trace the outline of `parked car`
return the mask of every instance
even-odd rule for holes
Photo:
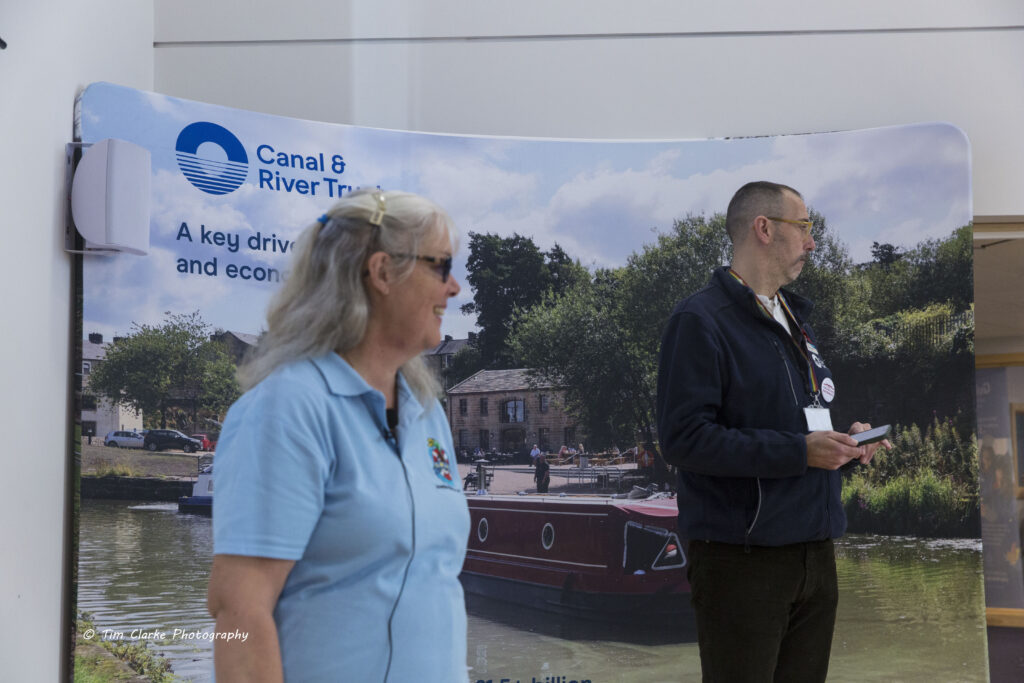
[[[191,437],[200,441],[201,443],[201,447],[203,451],[212,451],[215,447],[215,443],[209,439],[207,434],[203,433],[198,433],[190,435]]]
[[[191,453],[200,450],[202,443],[198,440],[190,437],[176,430],[158,429],[151,429],[146,435],[144,439],[144,447],[150,451],[155,451],[167,448],[179,448],[187,453]]]
[[[129,431],[111,431],[106,434],[103,443],[109,447],[143,448],[144,442],[144,434],[139,432]]]

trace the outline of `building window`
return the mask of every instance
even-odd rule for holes
[[[519,423],[525,421],[525,401],[522,399],[513,399],[504,402],[501,420],[504,423]]]
[[[462,451],[468,450],[468,430],[460,429],[458,434],[459,446],[459,450]]]
[[[485,451],[490,449],[489,438],[489,431],[485,429],[481,429],[479,432],[479,447]]]
[[[96,429],[97,425],[96,421],[82,421],[81,425],[82,431],[82,436],[91,437],[96,435]]]
[[[538,429],[538,446],[543,451],[551,451],[550,440],[550,429],[548,428],[542,427]]]
[[[480,398],[480,416],[488,416],[488,398]]]
[[[83,362],[82,367],[82,375],[86,375],[90,374],[91,370],[91,362]]]
[[[468,415],[468,400],[462,397],[459,401],[459,415]]]
[[[567,446],[571,447],[575,447],[575,431],[574,427],[566,427],[564,430],[564,442]]]
[[[82,410],[90,411],[94,411],[97,407],[97,403],[95,395],[88,393],[82,393]]]
[[[541,413],[547,413],[549,408],[549,397],[546,395],[539,395],[539,405]]]

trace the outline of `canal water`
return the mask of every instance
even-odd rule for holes
[[[836,545],[841,596],[829,680],[838,682],[891,681],[987,681],[980,541],[851,535]],[[99,633],[162,632],[167,636],[155,648],[171,660],[175,674],[184,680],[210,681],[212,668],[212,645],[201,636],[214,626],[205,609],[205,594],[212,549],[211,518],[178,514],[174,504],[127,504],[120,501],[81,501],[78,609],[90,613]],[[553,683],[590,678],[595,683],[649,683],[700,680],[697,646],[680,633],[573,622],[470,597],[468,659],[470,681],[505,678]],[[174,629],[192,635],[174,638]]]

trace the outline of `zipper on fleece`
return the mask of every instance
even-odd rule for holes
[[[756,524],[760,511],[762,505],[763,497],[760,479],[759,476],[756,480],[758,495],[758,501],[754,517],[750,525],[746,530],[744,548],[745,553],[750,553],[750,545],[749,538],[753,528]]]
[[[826,534],[831,535],[830,488],[829,475],[826,473],[824,480],[825,492],[824,499],[826,527]],[[779,346],[778,341],[773,335],[771,340],[785,366],[789,382],[795,405],[799,407],[799,401],[796,396],[789,365],[783,351]],[[746,535],[745,550],[749,553],[749,535],[757,518],[757,514],[760,510],[761,498],[760,479],[757,480],[759,496],[757,512],[754,521],[748,529]]]
[[[794,399],[794,404],[798,407],[800,407],[799,401],[796,394],[792,378],[788,361],[783,350],[779,346],[778,339],[773,335],[771,338],[772,343],[783,362],[784,366],[786,370],[792,395]]]
[[[746,530],[745,537],[744,549],[746,553],[750,553],[750,535],[757,522],[763,501],[763,492],[759,476],[756,481],[758,492],[758,501],[754,518],[749,526]],[[800,405],[796,394],[788,361],[785,356],[784,351],[780,348],[779,343],[776,337],[773,334],[770,339],[785,367],[795,406],[799,407]]]
[[[830,502],[831,480],[832,475],[827,472],[824,478],[824,485],[825,489],[824,496],[825,510],[826,528],[825,532],[827,538],[831,538],[831,521]]]

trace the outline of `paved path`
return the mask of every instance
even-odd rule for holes
[[[514,494],[520,491],[536,492],[536,484],[533,479],[533,468],[526,466],[495,466],[494,471],[494,476],[488,491],[494,494]],[[568,492],[598,492],[603,491],[592,484],[581,484],[577,482],[567,483],[568,467],[551,467],[551,484],[549,488],[549,493]],[[468,473],[476,470],[472,464],[458,464],[460,478],[464,481]],[[628,474],[635,466],[630,465],[619,468]],[[606,489],[605,493],[614,493],[612,489]]]

